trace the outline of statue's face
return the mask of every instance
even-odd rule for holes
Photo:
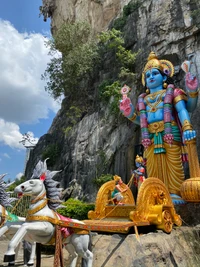
[[[147,71],[145,75],[146,80],[146,84],[147,88],[152,89],[156,88],[164,86],[163,85],[163,83],[166,78],[166,76],[163,76],[158,69],[153,68],[153,69]]]
[[[136,162],[135,163],[137,168],[139,168],[141,164],[142,163]]]

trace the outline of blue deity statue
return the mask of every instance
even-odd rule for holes
[[[151,52],[142,74],[142,82],[146,89],[146,93],[141,94],[138,98],[137,107],[133,106],[130,99],[127,95],[129,88],[125,85],[121,91],[123,98],[120,102],[120,109],[124,116],[141,127],[142,143],[145,149],[144,156],[146,163],[147,177],[156,177],[162,180],[168,189],[175,203],[183,203],[180,194],[180,187],[184,180],[184,173],[182,161],[186,160],[186,149],[185,142],[196,138],[196,133],[193,129],[190,119],[189,112],[191,112],[196,108],[198,97],[198,82],[196,77],[189,72],[189,62],[184,62],[182,66],[186,73],[185,83],[187,92],[179,88],[175,88],[172,78],[174,74],[174,68],[171,62],[167,60],[159,60],[153,51]]]

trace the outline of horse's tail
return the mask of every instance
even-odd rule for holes
[[[91,253],[92,251],[92,234],[93,233],[89,232],[89,238],[88,249]],[[82,257],[81,267],[87,267],[87,260],[83,258]]]

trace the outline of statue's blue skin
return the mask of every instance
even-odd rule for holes
[[[167,80],[167,76],[163,74],[157,69],[154,68],[146,72],[145,77],[146,87],[150,90],[150,94],[163,90],[163,83]],[[193,111],[196,107],[198,98],[192,98],[188,97],[188,101],[181,100],[175,104],[175,108],[178,114],[179,120],[183,126],[184,120],[188,120],[190,123],[190,117],[188,112],[189,112]],[[147,120],[149,124],[155,122],[159,121],[163,121],[164,117],[164,110],[163,108],[161,109],[157,109],[156,112],[147,112]],[[195,138],[197,133],[193,130],[187,130],[183,132],[183,141],[188,141]],[[131,111],[128,117],[128,119],[132,117],[135,111],[134,105],[130,104]],[[139,125],[140,125],[140,118],[138,115],[137,118],[133,122]],[[156,107],[163,107],[164,104],[162,100],[161,103]],[[178,196],[174,194],[171,194],[171,196],[175,196],[177,198]],[[151,110],[150,109],[147,105],[146,108],[147,110]],[[184,203],[184,201],[180,200],[180,203]],[[151,100],[149,97],[148,101],[151,102]],[[190,89],[186,87],[187,90],[190,91]],[[193,78],[192,74],[191,76],[190,75],[191,79]],[[178,204],[178,200],[176,200],[177,202]]]
[[[137,169],[132,172],[138,175],[144,175],[144,173],[143,173],[138,170],[140,166],[141,168],[142,164],[138,162],[135,162],[135,164],[137,168]]]
[[[150,90],[150,94],[163,90],[163,83],[167,80],[167,76],[166,75],[162,75],[158,69],[154,68],[148,71],[147,71],[145,76],[146,86]],[[176,103],[175,107],[177,111],[181,124],[183,124],[184,120],[188,120],[190,123],[190,117],[187,108],[190,107],[190,111],[195,109],[197,102],[197,98],[189,98],[189,100],[187,103],[183,100],[182,100],[177,103]],[[163,109],[159,109],[155,112],[148,112],[148,123],[154,123],[152,122],[162,121],[164,117],[164,113],[163,115],[164,110]],[[186,141],[196,138],[196,132],[193,130],[187,130],[183,132],[183,140]],[[135,110],[134,106],[131,103],[131,107],[132,111],[130,116],[128,117],[132,117]],[[139,125],[140,123],[139,115],[134,122],[135,123]],[[161,102],[158,107],[162,107],[164,103],[162,102]]]

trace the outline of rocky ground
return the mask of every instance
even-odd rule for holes
[[[199,243],[200,239],[200,225],[196,226],[187,226],[175,227],[169,235],[159,230],[152,230],[146,233],[139,233],[139,237],[137,239],[135,234],[124,235],[120,234],[97,234],[92,237],[92,249],[94,256],[93,263],[93,267],[169,267],[193,267],[200,266],[200,247]],[[53,267],[54,259],[54,255],[46,255],[42,253],[41,267]],[[8,265],[2,262],[9,241],[3,240],[0,243],[0,267]],[[16,264],[18,267],[23,266],[23,251],[21,248]],[[69,267],[68,255],[65,249],[63,250],[64,262],[65,267]],[[80,263],[76,266],[80,267]]]
[[[8,266],[6,265],[8,264],[3,262],[4,254],[6,252],[8,244],[8,240],[6,239],[2,239],[1,237],[0,246],[0,267]],[[41,266],[44,267],[48,267],[53,266],[53,262],[54,258],[53,255],[44,255],[43,253],[42,257]],[[15,266],[19,267],[24,266],[23,255],[23,249],[21,246],[19,252],[16,262]]]

